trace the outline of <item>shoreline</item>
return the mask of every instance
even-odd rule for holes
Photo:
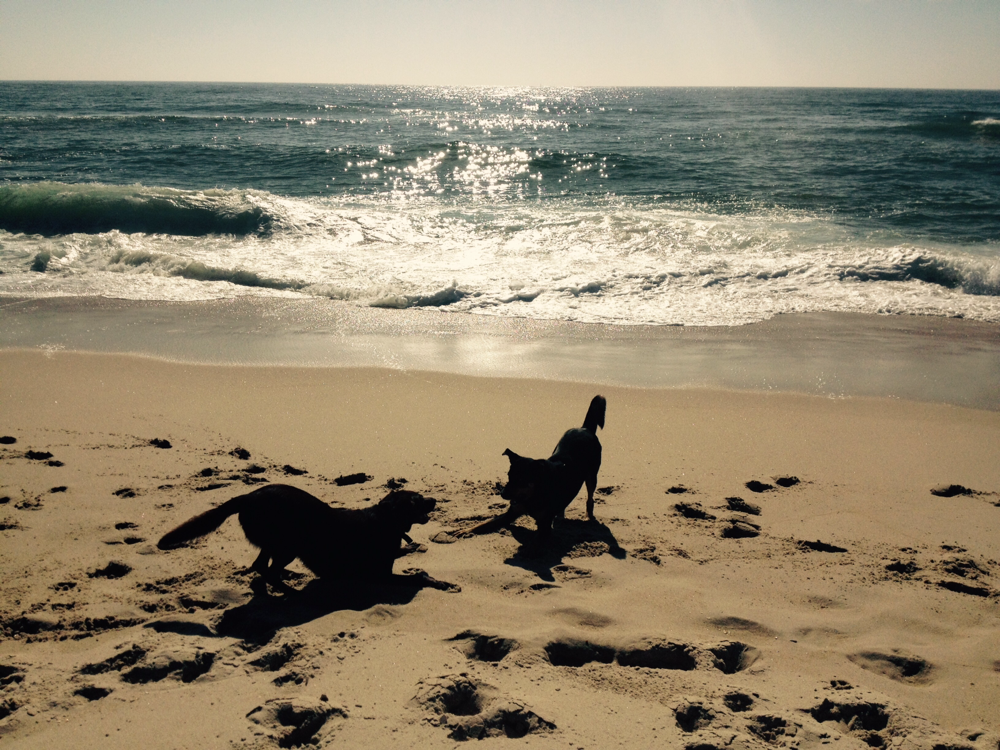
[[[0,349],[97,352],[139,355],[173,362],[259,366],[370,367],[494,377],[538,379],[651,388],[700,388],[797,393],[838,398],[861,396],[947,403],[981,409],[1000,410],[1000,325],[959,319],[834,313],[789,314],[738,327],[621,326],[485,316],[427,310],[382,310],[332,301],[246,298],[194,303],[140,302],[97,298],[1,299]]]

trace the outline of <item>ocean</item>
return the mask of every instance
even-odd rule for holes
[[[626,325],[740,325],[791,312],[849,312],[948,316],[1000,323],[1000,92],[806,89],[569,89],[207,84],[0,83],[0,296],[189,301],[247,297],[324,298],[359,307],[431,308],[454,313]]]

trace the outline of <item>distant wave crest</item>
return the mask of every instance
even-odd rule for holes
[[[116,230],[127,233],[166,234],[186,236],[267,234],[271,229],[275,218],[254,202],[246,191],[232,190],[183,191],[170,188],[89,184],[74,185],[51,182],[42,182],[26,185],[0,185],[0,230],[50,236],[80,233],[94,234]]]

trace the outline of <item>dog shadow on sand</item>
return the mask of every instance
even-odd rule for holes
[[[301,625],[334,612],[344,610],[363,611],[378,605],[402,605],[410,603],[421,589],[430,588],[454,592],[461,590],[456,586],[438,581],[419,571],[408,575],[393,574],[390,580],[349,584],[312,578],[303,588],[276,595],[269,593],[267,586],[258,578],[251,586],[254,595],[248,602],[225,611],[215,626],[215,633],[220,636],[240,638],[248,641],[267,642],[281,629]]]
[[[598,521],[575,519],[555,520],[551,534],[544,543],[540,543],[538,531],[514,524],[508,529],[520,545],[519,549],[510,557],[505,560],[506,564],[530,571],[546,582],[554,582],[553,568],[563,563],[564,558],[574,552],[573,558],[598,556],[608,554],[617,559],[624,559],[628,553],[619,544],[609,527]]]

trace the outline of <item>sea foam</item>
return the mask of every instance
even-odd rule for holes
[[[200,237],[115,231],[54,236],[0,233],[0,293],[98,295],[146,299],[209,299],[246,294],[315,296],[383,308],[433,307],[456,312],[618,324],[703,325],[747,323],[781,313],[824,310],[964,316],[984,320],[1000,320],[1000,266],[995,248],[963,249],[901,243],[857,233],[827,217],[764,209],[751,214],[721,215],[694,204],[683,210],[609,198],[599,203],[556,202],[484,207],[472,202],[294,199],[257,192],[248,197],[225,192],[219,202],[251,201],[260,215],[271,217],[268,233],[214,233]]]

